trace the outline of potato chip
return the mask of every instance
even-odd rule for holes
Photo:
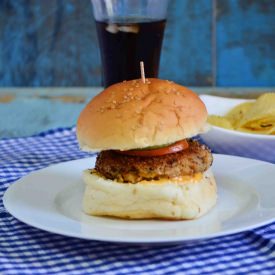
[[[228,112],[225,116],[231,123],[232,124],[234,128],[238,128],[239,126],[240,121],[242,120],[246,112],[253,106],[254,102],[245,102],[238,105]]]
[[[214,115],[208,117],[208,122],[216,126],[228,129],[233,129],[239,131],[258,134],[262,134],[275,135],[275,93],[267,93],[262,95],[255,101],[245,102],[236,106],[223,117]]]
[[[226,118],[221,116],[214,115],[210,115],[207,120],[208,122],[209,123],[216,126],[228,129],[233,129],[233,128],[230,121]]]
[[[275,93],[267,93],[262,95],[261,95],[243,116],[239,124],[239,127],[245,128],[249,128],[254,130],[265,130],[273,128],[274,125],[275,127]]]

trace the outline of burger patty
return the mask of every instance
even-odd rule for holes
[[[106,151],[102,151],[98,156],[96,161],[95,170],[108,179],[115,180],[119,182],[126,182],[135,183],[144,180],[156,180],[162,178],[172,178],[187,175],[192,175],[196,173],[203,172],[207,170],[211,166],[213,159],[212,155],[209,149],[205,146],[196,141],[188,140],[189,147],[186,149],[176,153],[167,154],[162,156],[146,157],[123,155],[112,150]]]

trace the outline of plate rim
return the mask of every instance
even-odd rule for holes
[[[258,223],[249,225],[234,229],[229,229],[208,234],[199,236],[181,237],[168,237],[164,241],[162,237],[159,239],[148,240],[147,238],[143,239],[134,239],[131,237],[127,239],[122,238],[114,236],[110,237],[90,236],[85,235],[87,234],[79,234],[72,232],[57,229],[43,225],[34,221],[30,222],[27,218],[27,220],[17,215],[10,207],[9,202],[8,204],[9,197],[20,182],[27,177],[32,175],[34,173],[42,171],[49,168],[54,167],[68,163],[76,162],[96,157],[94,155],[74,160],[65,161],[50,165],[46,167],[36,170],[17,180],[10,184],[4,193],[2,200],[5,208],[8,212],[8,213],[21,222],[37,229],[47,232],[60,235],[62,236],[78,238],[80,239],[94,241],[100,241],[117,243],[140,244],[156,244],[181,243],[186,242],[201,241],[213,238],[217,238],[241,233],[246,231],[264,226],[271,223],[275,221],[275,215],[271,218]],[[275,167],[275,165],[269,162],[242,157],[230,155],[222,154],[213,154],[215,159],[215,156],[228,158],[235,158],[252,161]],[[81,223],[81,221],[74,221],[77,223]]]

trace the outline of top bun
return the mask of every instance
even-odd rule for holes
[[[81,148],[86,151],[98,151],[114,149],[121,150],[125,150],[164,145],[175,142],[182,139],[189,138],[198,134],[204,132],[207,116],[207,111],[205,105],[195,93],[185,87],[179,85],[170,81],[157,79],[146,79],[145,85],[141,79],[122,82],[109,87],[92,99],[80,114],[77,124],[77,136]]]

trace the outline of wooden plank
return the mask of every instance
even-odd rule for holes
[[[160,78],[169,79],[184,85],[209,86],[213,84],[211,59],[212,19],[212,1],[210,0],[201,1],[185,0],[177,0],[169,2],[171,3],[169,11],[161,61],[161,67]]]
[[[274,16],[275,12],[275,1],[271,0],[263,0],[259,1],[243,0],[239,1],[231,0],[226,0],[220,1],[216,0],[217,6],[217,86],[270,86],[275,85],[275,53],[274,49],[275,43],[275,38],[274,34],[275,26]]]
[[[275,85],[275,54],[274,47],[275,43],[274,28],[275,0],[252,1],[248,0],[202,0],[198,1],[190,0],[174,0],[170,2],[168,20],[163,47],[160,71],[160,77],[173,80],[184,85],[210,85],[215,84],[215,71],[217,71],[217,86],[270,86]],[[63,0],[40,1],[35,0],[23,1],[6,1],[0,1],[0,86],[30,86],[34,87],[45,86],[91,86],[100,85],[101,80],[99,51],[90,0]],[[213,21],[213,12],[217,13],[216,32],[212,33]],[[217,66],[215,66],[215,58],[211,61],[211,51],[215,49],[215,44],[218,52],[212,56],[217,58]],[[212,43],[211,49],[211,40],[216,33],[216,43]],[[212,3],[216,3],[216,10],[212,9]]]
[[[100,85],[100,65],[98,48],[96,40],[96,35],[92,12],[91,2],[88,0],[68,0],[64,1],[60,0],[42,1],[31,0],[27,1],[0,1],[0,47],[1,51],[0,60],[0,86],[89,86]]]
[[[92,97],[94,97],[102,88],[98,87],[98,88],[42,88],[35,89],[27,88],[4,88],[0,89],[0,117],[2,118],[0,121],[0,138],[27,136],[39,133],[39,132],[54,128],[63,127],[70,127],[76,124],[77,118],[80,112]]]

